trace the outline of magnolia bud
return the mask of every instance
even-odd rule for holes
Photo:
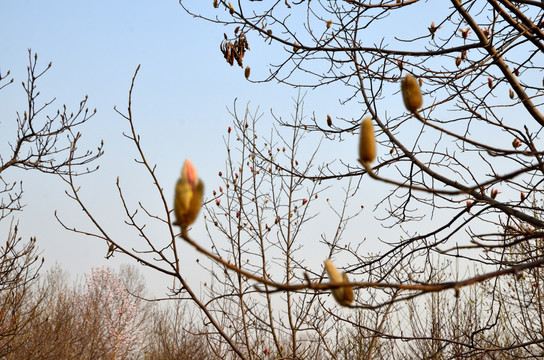
[[[407,74],[401,82],[401,89],[405,106],[406,106],[407,110],[413,113],[422,106],[423,101],[420,89],[418,83],[414,77],[409,74]]]
[[[354,299],[352,286],[347,286],[345,287],[339,287],[332,290],[332,294],[335,299],[340,305],[345,306],[349,305]],[[349,281],[346,274],[344,273],[341,275],[331,261],[328,259],[324,261],[325,269],[331,281],[337,283],[343,283],[341,282],[349,283]]]
[[[460,56],[458,56],[455,61],[456,66],[459,67],[461,63],[462,60]]]
[[[232,16],[234,14],[234,10],[233,6],[230,2],[228,4],[229,8],[229,12]]]
[[[518,147],[522,146],[522,144],[521,140],[520,140],[517,138],[515,138],[512,143],[512,146],[515,148],[520,148]]]
[[[328,113],[327,116],[327,125],[330,127],[332,127],[332,119],[330,115]]]
[[[522,190],[520,193],[520,200],[523,201],[524,201],[526,196],[524,192]]]
[[[488,85],[491,90],[493,86],[493,81],[491,77],[488,77]]]
[[[246,66],[245,71],[245,78],[248,79],[249,79],[250,73],[250,67],[248,66]]]
[[[187,227],[195,221],[202,205],[203,191],[203,183],[198,179],[196,170],[191,162],[188,158],[183,165],[181,178],[176,183],[174,205],[174,214],[178,224],[182,229],[182,233],[186,234]]]
[[[509,91],[509,97],[512,99],[514,99],[514,92],[511,88]]]
[[[374,131],[372,121],[370,117],[365,117],[362,122],[361,126],[361,130],[359,148],[359,160],[363,165],[372,163],[376,157],[376,145]]]
[[[329,20],[326,25],[326,28],[329,29],[330,29],[332,22],[332,20]]]

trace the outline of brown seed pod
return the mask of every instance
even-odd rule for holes
[[[332,22],[332,20],[328,20],[330,21],[327,21],[326,28],[329,29],[330,29]]]
[[[245,78],[248,79],[249,79],[250,73],[250,67],[248,66],[246,66],[245,71]]]
[[[229,2],[229,12],[232,16],[234,14],[234,10],[233,5]]]
[[[401,82],[401,89],[405,106],[406,106],[407,110],[413,113],[422,106],[423,101],[420,89],[418,83],[414,77],[409,74],[407,74]]]
[[[363,164],[370,164],[375,160],[376,156],[376,145],[374,131],[372,121],[370,117],[365,117],[361,124],[361,128],[359,148],[359,161]]]

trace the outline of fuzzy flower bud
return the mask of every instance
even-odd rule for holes
[[[406,106],[407,110],[413,113],[422,106],[423,101],[420,89],[418,83],[414,77],[409,74],[407,74],[401,82],[401,89],[405,106]]]
[[[362,122],[361,126],[361,130],[359,148],[359,160],[363,165],[372,163],[376,157],[376,144],[373,126],[372,121],[370,117],[365,117]]]
[[[351,286],[345,286],[332,289],[333,296],[338,303],[343,306],[347,306],[352,303],[354,299],[353,290]],[[325,269],[331,281],[336,283],[340,282],[349,283],[349,279],[345,273],[340,274],[337,269],[331,261],[328,259],[324,261]]]
[[[203,183],[198,179],[196,170],[191,161],[188,158],[183,165],[181,176],[176,185],[174,203],[174,213],[177,222],[176,224],[182,228],[182,232],[186,232],[188,226],[195,221],[202,205],[203,191]]]

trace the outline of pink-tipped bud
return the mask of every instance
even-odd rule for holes
[[[491,77],[488,77],[488,86],[491,90],[493,86],[493,81]]]
[[[229,125],[228,130],[229,135],[230,134],[232,130],[232,129]]]
[[[219,171],[218,175],[221,176],[223,175],[221,171]]]
[[[520,200],[523,201],[525,200],[526,196],[526,195],[522,190],[520,193]]]
[[[181,177],[176,184],[174,202],[174,216],[175,214],[177,224],[182,228],[182,232],[186,233],[187,227],[195,221],[202,205],[203,187],[203,183],[198,179],[197,172],[191,161],[187,159],[184,164],[181,173]]]
[[[473,201],[469,200],[466,200],[466,204],[467,208],[471,207],[473,205]]]
[[[215,190],[213,190],[213,195],[216,196],[216,194],[217,194]]]
[[[522,143],[520,139],[516,138],[515,138],[512,143],[512,146],[517,149],[518,148],[523,145],[522,144]]]
[[[185,177],[189,184],[194,187],[196,183],[197,179],[197,173],[196,169],[192,163],[190,159],[186,159],[186,160],[182,169],[182,177]]]
[[[302,201],[302,205],[305,205],[308,201],[308,199],[303,199]]]
[[[216,199],[215,203],[216,203],[217,206],[219,206],[221,202],[221,199]]]
[[[514,99],[514,92],[511,88],[509,91],[509,95],[510,99]]]

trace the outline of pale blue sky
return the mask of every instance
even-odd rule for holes
[[[157,163],[157,175],[170,199],[183,162],[189,156],[207,185],[207,196],[220,184],[216,173],[224,168],[225,156],[223,140],[231,120],[227,110],[237,97],[240,110],[249,101],[268,115],[271,108],[277,114],[288,117],[298,90],[279,84],[253,84],[245,79],[241,68],[228,66],[218,48],[224,33],[233,30],[192,18],[183,11],[176,0],[152,1],[30,1],[3,1],[0,28],[0,70],[10,70],[16,82],[0,92],[0,152],[5,153],[7,140],[13,139],[16,111],[24,111],[26,98],[20,83],[25,80],[29,48],[38,53],[39,67],[53,61],[53,68],[38,84],[42,102],[57,97],[49,113],[64,104],[73,109],[85,95],[89,96],[89,107],[98,109],[97,116],[82,128],[83,143],[93,149],[103,138],[106,153],[99,161],[101,171],[81,179],[82,195],[112,233],[118,236],[134,236],[124,232],[122,212],[115,185],[117,175],[133,206],[138,199],[152,207],[156,199],[149,176],[131,161],[136,155],[134,147],[122,134],[129,126],[113,109],[114,104],[122,111],[126,109],[128,88],[137,65],[142,64],[133,95],[135,124],[142,137],[142,144],[150,163]],[[64,195],[65,186],[56,177],[11,170],[3,175],[8,181],[23,180],[25,210],[16,215],[23,237],[38,236],[38,244],[46,259],[46,269],[56,262],[76,276],[89,272],[91,267],[104,264],[115,267],[128,259],[118,255],[112,260],[104,260],[107,248],[104,243],[65,232],[52,215],[55,209],[72,225],[90,229],[90,225],[75,204]],[[355,102],[344,108],[337,103],[344,89],[337,85],[309,91],[306,97],[307,116],[313,113],[325,122],[326,114],[357,118],[361,110]],[[264,76],[274,52],[258,38],[249,37],[251,48],[243,62],[252,67],[252,78]],[[378,184],[365,178],[356,201],[366,205],[364,219],[354,229],[360,229],[373,219],[372,211],[379,198]],[[342,161],[355,163],[357,138],[355,133],[353,138],[337,144],[326,160],[343,155]],[[384,29],[409,37],[408,32],[418,30],[390,17]],[[374,239],[383,235],[381,225],[374,221],[372,230],[368,227],[352,241],[357,243],[364,236]],[[152,277],[150,287],[158,296],[171,284],[164,279]],[[400,97],[388,99],[393,105],[384,108],[384,112],[404,112]],[[202,218],[195,224],[194,235],[204,236]],[[210,1],[190,1],[208,10],[212,7]],[[272,124],[272,118],[268,116],[260,122],[266,130]],[[0,224],[0,234],[7,234],[8,219]],[[319,219],[318,235],[324,231],[323,217]],[[187,249],[186,260],[194,261],[195,254]],[[424,10],[432,13],[431,5],[439,2],[428,2]],[[380,242],[373,240],[370,250],[375,251]],[[319,265],[324,257],[317,254],[314,261]],[[424,32],[427,24],[419,24]],[[377,40],[383,32],[376,31]]]
[[[208,195],[218,183],[217,171],[225,166],[223,139],[231,118],[226,109],[238,97],[241,109],[249,101],[268,113],[270,108],[281,115],[288,116],[297,90],[276,84],[253,84],[245,80],[242,68],[228,66],[218,49],[225,28],[191,18],[180,7],[177,1],[46,1],[5,1],[2,5],[3,19],[0,23],[0,33],[3,39],[0,45],[0,67],[3,73],[9,69],[16,82],[0,93],[1,151],[6,151],[6,141],[14,138],[15,111],[24,111],[26,98],[20,83],[25,80],[29,48],[38,54],[40,68],[52,61],[54,68],[38,83],[41,101],[57,99],[50,109],[51,114],[64,104],[73,109],[85,95],[89,96],[89,107],[98,109],[97,115],[82,129],[84,143],[93,149],[103,138],[106,153],[100,161],[101,171],[80,180],[83,190],[82,195],[114,233],[119,230],[122,212],[115,188],[115,179],[119,175],[123,186],[132,198],[152,202],[155,194],[148,194],[151,179],[131,162],[136,154],[133,145],[121,135],[129,125],[113,111],[113,105],[124,111],[131,78],[137,65],[142,64],[134,92],[134,110],[136,126],[142,137],[142,144],[150,161],[158,164],[157,172],[168,197],[172,197],[174,185],[184,159],[189,156],[197,167],[201,178],[206,179]],[[63,230],[53,217],[55,209],[72,224],[91,229],[78,208],[63,193],[65,186],[56,177],[24,172],[13,169],[3,175],[7,180],[24,180],[24,211],[15,215],[23,237],[37,236],[39,247],[46,259],[46,269],[56,262],[73,274],[80,275],[89,271],[91,266],[105,265],[114,266],[127,260],[118,255],[112,260],[104,260],[107,246],[95,240],[74,235]],[[323,91],[312,91],[307,98],[306,108],[324,118],[337,105],[337,98],[323,95]],[[245,61],[252,66],[252,74],[267,72],[268,54],[258,54],[259,44],[252,44],[252,50],[247,53]],[[7,220],[0,227],[2,234],[7,234]],[[152,287],[159,292],[167,284]]]

